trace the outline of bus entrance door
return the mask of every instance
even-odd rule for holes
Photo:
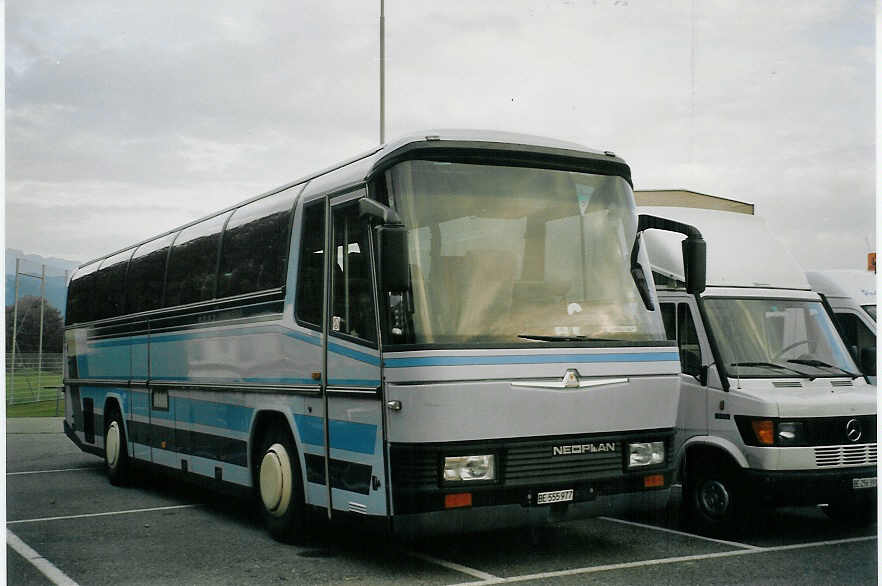
[[[369,224],[359,218],[357,202],[364,195],[364,190],[357,190],[336,198],[331,202],[330,215],[329,295],[327,304],[326,375],[325,397],[327,402],[326,421],[329,440],[326,450],[327,465],[325,473],[330,476],[332,509],[362,515],[385,516],[388,511],[386,482],[380,358],[377,342],[377,319]]]

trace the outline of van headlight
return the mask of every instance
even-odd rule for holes
[[[803,443],[804,439],[804,424],[801,422],[794,422],[782,421],[778,423],[777,432],[777,444],[782,446],[793,445],[797,445]]]
[[[663,440],[654,442],[634,442],[628,444],[628,469],[633,468],[665,463],[665,449]]]
[[[445,457],[443,464],[443,478],[445,482],[474,481],[486,481],[496,479],[495,468],[495,455],[473,455],[471,456],[461,456]]]

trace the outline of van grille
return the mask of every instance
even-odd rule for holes
[[[852,387],[854,383],[850,380],[834,380],[832,381],[831,382],[831,386],[836,387]]]
[[[877,444],[868,444],[848,446],[833,446],[819,447],[814,449],[816,464],[819,467],[836,467],[855,466],[872,464],[875,465],[877,461]]]

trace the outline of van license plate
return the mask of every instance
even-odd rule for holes
[[[538,493],[536,503],[539,505],[572,501],[574,496],[574,489],[569,489],[567,490],[563,490],[547,492],[542,492]]]
[[[852,488],[855,489],[876,488],[877,484],[877,477],[872,477],[870,478],[854,478],[852,481]]]

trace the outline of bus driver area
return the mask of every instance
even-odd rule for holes
[[[340,584],[347,583],[450,584],[473,583],[632,584],[732,582],[790,583],[795,575],[808,583],[822,583],[834,579],[859,584],[876,580],[876,525],[863,528],[834,523],[815,506],[758,512],[752,531],[735,539],[712,539],[689,533],[679,525],[676,513],[679,491],[675,488],[669,509],[652,515],[589,519],[536,528],[464,534],[418,540],[382,538],[346,524],[321,525],[310,545],[284,545],[270,538],[248,501],[229,498],[160,474],[141,474],[129,488],[109,490],[101,461],[80,451],[63,435],[59,418],[40,428],[33,420],[11,420],[7,432],[7,579],[10,584],[96,584],[100,583],[201,584]]]

